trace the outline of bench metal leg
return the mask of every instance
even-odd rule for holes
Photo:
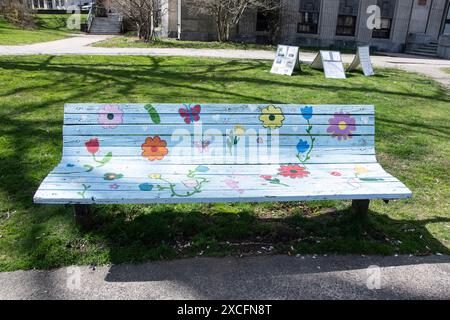
[[[74,208],[75,210],[75,219],[76,223],[84,227],[89,228],[92,226],[92,217],[90,209],[90,206],[88,205],[75,204]]]
[[[367,217],[369,206],[370,200],[352,200],[352,212],[358,216],[359,217]]]

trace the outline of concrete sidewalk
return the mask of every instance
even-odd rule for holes
[[[407,256],[390,257],[368,256],[301,256],[291,257],[283,255],[242,258],[199,258],[150,263],[138,265],[120,265],[109,267],[100,267],[95,269],[88,267],[63,268],[49,271],[20,271],[8,273],[0,273],[0,299],[204,299],[450,299],[450,256],[411,257]],[[378,266],[379,268],[366,269],[370,266]]]
[[[273,60],[276,52],[256,50],[203,49],[177,48],[111,48],[93,47],[89,45],[105,40],[114,36],[102,35],[79,35],[75,37],[50,42],[19,46],[0,46],[0,55],[38,55],[42,54],[57,55],[67,55],[71,54],[80,55],[136,55],[169,56],[210,57],[219,58]],[[372,56],[372,63],[377,67],[399,68],[408,71],[421,73],[434,79],[446,86],[450,88],[450,74],[443,72],[442,68],[450,68],[450,60],[417,57],[409,55],[397,55],[393,56]],[[300,59],[305,63],[311,63],[315,56],[315,53],[305,53],[301,52]],[[355,55],[345,54],[342,55],[344,63],[350,63]]]

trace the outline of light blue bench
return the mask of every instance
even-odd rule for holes
[[[370,199],[394,199],[411,197],[411,192],[398,180],[389,174],[377,163],[374,145],[374,107],[363,105],[306,105],[178,104],[67,104],[65,108],[64,117],[62,162],[44,179],[34,197],[34,202],[42,204],[75,204],[76,217],[80,220],[89,220],[89,204],[144,204],[163,203],[297,201],[336,199],[353,200],[353,210],[363,214],[367,212]]]

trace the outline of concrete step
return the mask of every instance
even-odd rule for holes
[[[437,57],[437,53],[431,53],[423,52],[415,50],[411,50],[409,51],[405,51],[405,53],[413,55],[425,56],[430,57]]]
[[[435,54],[437,53],[437,50],[434,50],[419,48],[411,50],[414,51],[426,53]]]
[[[91,31],[90,34],[97,35],[117,35],[121,34],[121,32],[113,31]]]

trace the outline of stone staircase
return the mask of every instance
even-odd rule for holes
[[[427,44],[419,45],[409,48],[405,53],[423,56],[433,57],[437,57],[438,55],[437,50],[438,52],[438,43],[434,42],[431,42]]]
[[[89,33],[94,34],[120,34],[122,30],[122,19],[119,14],[111,13],[106,17],[93,17],[92,24]]]

